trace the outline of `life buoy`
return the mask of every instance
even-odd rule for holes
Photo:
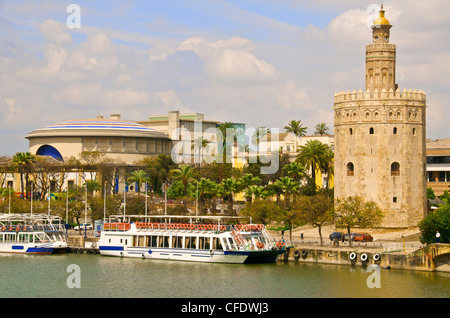
[[[23,228],[23,231],[27,231],[27,227],[25,225]]]
[[[6,228],[4,227],[2,227],[2,231],[6,231]]]
[[[350,259],[353,260],[355,260],[357,256],[355,252],[352,252],[350,255]]]
[[[301,252],[303,258],[304,257],[305,258],[306,257],[308,253],[307,250],[303,249]]]
[[[373,256],[373,260],[375,261],[379,261],[381,257],[380,254],[376,253],[378,254],[374,254]]]
[[[10,225],[9,230],[10,231],[12,231],[12,227]]]
[[[301,254],[299,250],[295,250],[293,254],[295,260],[298,260],[299,259]]]
[[[364,262],[367,261],[368,257],[366,253],[362,253],[364,254],[361,254],[360,258],[362,259],[360,260]]]

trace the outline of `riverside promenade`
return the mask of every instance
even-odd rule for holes
[[[329,235],[335,231],[334,227],[323,227],[322,232],[323,244],[320,244],[318,229],[306,226],[294,230],[292,234],[292,240],[289,240],[289,231],[284,232],[284,238],[288,251],[279,261],[286,261],[325,264],[360,266],[367,266],[371,264],[376,264],[383,268],[450,272],[450,244],[436,244],[424,245],[419,241],[420,233],[418,228],[400,230],[374,229],[355,229],[351,232],[368,233],[374,237],[374,242],[352,242],[350,247],[349,242],[341,242],[335,243],[329,240]],[[282,239],[280,232],[270,232],[277,239]],[[342,230],[337,229],[338,232],[347,232]],[[303,230],[303,239],[300,238]]]

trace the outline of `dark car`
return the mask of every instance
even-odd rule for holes
[[[343,241],[344,237],[344,233],[340,232],[332,232],[334,233],[330,234],[329,239],[332,241],[338,240],[339,241]]]
[[[353,240],[355,241],[368,242],[372,242],[373,240],[373,238],[370,234],[366,233],[359,234],[361,233],[359,233],[355,234],[355,235]]]

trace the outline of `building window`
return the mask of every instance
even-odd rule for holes
[[[416,130],[417,129],[413,128],[412,133],[412,135],[415,135],[416,134]]]
[[[351,127],[349,130],[349,134],[352,135],[353,135],[353,130]]]
[[[354,164],[351,162],[350,161],[347,165],[347,176],[354,176]]]
[[[396,162],[395,162],[391,164],[391,176],[399,176],[400,174],[400,164]]]
[[[393,130],[393,134],[396,135],[397,133],[397,127],[394,127]]]
[[[393,202],[396,203],[397,201],[397,197],[393,197]]]
[[[374,133],[374,129],[372,126],[369,130],[369,134],[373,135]]]

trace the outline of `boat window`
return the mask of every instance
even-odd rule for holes
[[[199,249],[204,249],[204,237],[199,237],[198,240],[199,241],[198,246]]]
[[[211,243],[210,245],[211,238],[207,237],[203,239],[205,239],[204,245],[204,249],[205,249],[209,250],[211,247]]]
[[[152,236],[151,238],[151,242],[150,246],[153,247],[157,247],[157,236]]]
[[[222,247],[221,239],[219,238],[214,238],[213,241],[213,249],[219,250],[223,250],[223,245]]]
[[[34,237],[35,237],[35,242],[37,243],[41,243],[43,241],[42,237],[43,233],[36,233]]]
[[[169,236],[165,236],[163,237],[164,239],[164,244],[163,242],[164,246],[162,247],[169,247]]]
[[[236,248],[234,244],[233,238],[229,237],[228,240],[228,244],[229,242],[230,249],[234,249]]]
[[[4,240],[4,235],[2,234],[0,234],[0,242],[3,242]]]

